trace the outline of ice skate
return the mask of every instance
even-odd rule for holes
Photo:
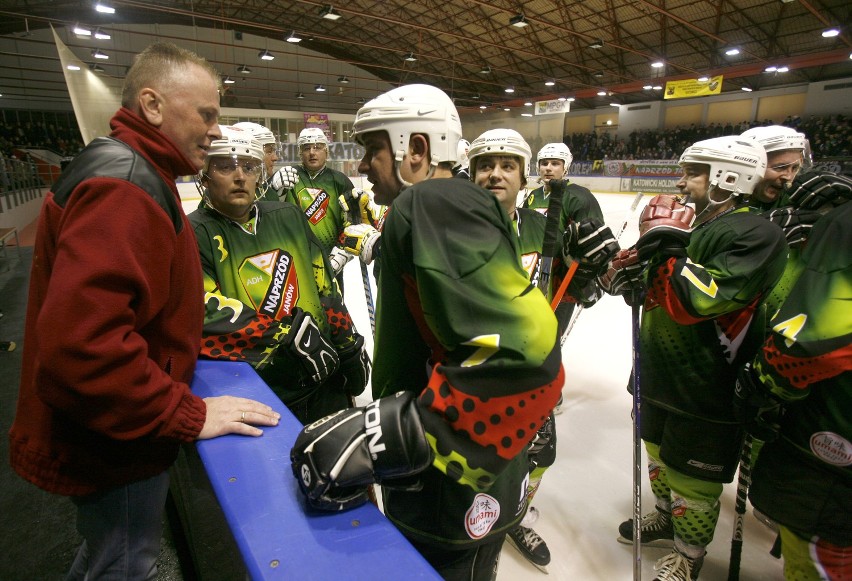
[[[655,571],[659,571],[653,581],[693,581],[698,578],[698,574],[703,564],[704,557],[691,558],[675,550],[657,561],[654,567]]]
[[[513,546],[532,564],[545,573],[548,573],[546,566],[551,562],[551,557],[550,552],[544,540],[531,528],[519,525],[509,531],[507,538],[512,546]]]
[[[655,509],[653,512],[643,516],[641,523],[641,546],[665,548],[669,548],[673,547],[674,537],[673,527],[670,513]],[[619,535],[618,542],[633,545],[633,519],[629,519],[619,526]]]

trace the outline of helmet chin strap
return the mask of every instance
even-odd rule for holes
[[[718,189],[718,181],[714,180],[710,182],[710,183],[706,192],[706,197],[708,201],[707,205],[694,217],[694,225],[700,224],[707,220],[719,207],[729,202],[735,195],[735,194],[732,190],[726,199],[718,202],[713,200],[711,194],[713,191]],[[689,196],[688,194],[684,202],[684,206],[689,200]]]

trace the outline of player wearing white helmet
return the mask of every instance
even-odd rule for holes
[[[452,171],[454,176],[461,179],[471,179],[471,175],[469,171],[469,163],[468,154],[471,143],[464,139],[460,139],[458,145],[457,162]]]
[[[264,154],[264,163],[266,179],[258,182],[260,193],[262,198],[270,201],[276,201],[278,198],[276,192],[271,188],[269,182],[274,173],[274,163],[279,160],[278,153],[279,146],[278,141],[272,131],[260,124],[253,122],[238,122],[231,127],[251,131],[255,139],[260,143],[263,148]]]
[[[805,152],[810,150],[806,136],[789,127],[775,125],[754,127],[742,133],[741,137],[753,140],[764,149],[767,155],[767,168],[762,180],[755,189],[751,198],[750,205],[761,210],[769,210],[785,205],[785,192],[805,163]]]
[[[358,169],[370,179],[377,203],[392,204],[382,230],[379,263],[373,402],[365,409],[349,410],[304,430],[296,440],[291,457],[294,473],[311,505],[335,511],[365,501],[368,482],[382,483],[385,514],[446,580],[491,579],[506,532],[520,521],[526,511],[527,446],[559,397],[563,379],[556,321],[543,294],[533,287],[521,264],[516,234],[506,213],[491,193],[467,181],[452,178],[462,128],[455,106],[445,92],[428,85],[406,85],[392,90],[367,103],[355,116],[355,138],[366,150]],[[364,251],[364,239],[355,231],[346,246]]]
[[[657,562],[658,580],[696,579],[719,518],[722,484],[731,481],[736,470],[743,436],[732,407],[738,367],[754,355],[758,345],[747,340],[747,331],[755,322],[755,312],[784,271],[787,249],[782,232],[767,220],[749,211],[747,199],[763,175],[766,164],[766,152],[752,141],[736,135],[699,141],[686,149],[679,159],[684,174],[676,186],[695,205],[694,209],[672,195],[655,196],[642,212],[639,225],[640,237],[629,260],[619,257],[620,265],[645,265],[645,273],[632,280],[646,289],[639,333],[641,381],[641,436],[646,446],[651,487],[656,499],[656,509],[640,521],[642,544],[673,547],[673,551]],[[620,542],[632,543],[632,518],[619,526]]]
[[[343,173],[327,165],[329,150],[329,140],[322,129],[315,127],[307,127],[300,132],[297,141],[302,163],[296,166],[286,166],[275,172],[270,184],[277,194],[278,198],[292,203],[301,209],[311,228],[325,251],[329,255],[340,286],[343,282],[342,269],[352,255],[343,251],[337,244],[344,229],[351,221],[347,213],[350,203],[354,201],[354,207],[367,204],[365,192],[355,188],[351,180]]]
[[[213,141],[198,182],[203,191],[202,205],[189,216],[198,240],[204,277],[206,311],[201,354],[207,357],[247,361],[255,367],[264,380],[301,421],[307,423],[348,405],[350,395],[357,395],[367,386],[363,368],[368,365],[363,349],[363,338],[355,332],[324,252],[297,208],[286,202],[256,201],[256,183],[263,175],[264,149],[243,130],[222,126],[222,139]]]

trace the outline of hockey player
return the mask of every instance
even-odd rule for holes
[[[801,257],[803,271],[773,320],[769,336],[752,363],[740,371],[734,406],[747,431],[766,441],[753,469],[749,497],[756,508],[779,524],[785,579],[846,579],[852,571],[852,463],[849,458],[852,429],[848,411],[852,402],[852,320],[847,307],[852,298],[852,202],[852,180],[821,177],[796,186],[789,197],[792,205],[826,213],[814,226]]]
[[[345,206],[340,203],[341,196],[347,204],[352,199],[359,199],[365,193],[354,189],[354,184],[344,173],[327,166],[329,140],[320,128],[308,127],[301,131],[297,140],[302,163],[296,166],[286,166],[278,170],[271,179],[271,185],[279,199],[288,201],[300,208],[324,251],[328,254],[340,287],[343,288],[342,268],[353,256],[343,251],[337,244],[343,229],[350,223]]]
[[[355,139],[367,149],[358,169],[372,182],[376,204],[392,204],[381,234],[370,232],[370,240],[381,238],[373,392],[374,402],[366,407],[345,411],[307,427],[297,439],[291,455],[293,470],[311,506],[335,511],[365,501],[369,483],[383,484],[384,512],[445,579],[492,579],[506,532],[515,526],[526,512],[527,447],[557,400],[564,379],[554,317],[544,296],[532,286],[520,263],[518,243],[508,217],[490,192],[451,176],[462,128],[454,105],[447,95],[431,85],[407,85],[388,91],[359,109],[354,125]],[[357,251],[365,249],[356,229],[346,245]]]
[[[355,331],[322,249],[297,208],[286,202],[257,202],[255,186],[263,177],[263,152],[259,143],[228,127],[222,127],[222,139],[213,142],[199,180],[203,203],[189,216],[198,241],[204,278],[205,319],[201,353],[204,357],[248,361],[301,422],[307,423],[349,406],[350,398],[365,390],[370,361],[363,349],[363,338]]]
[[[562,142],[545,144],[537,154],[537,165],[542,186],[532,191],[523,202],[522,207],[534,209],[546,216],[550,200],[551,188],[550,184],[552,180],[566,180],[565,192],[562,199],[560,219],[560,231],[564,231],[568,224],[572,222],[578,223],[593,218],[603,224],[603,213],[597,200],[587,188],[567,182],[567,173],[573,159],[570,149]],[[556,310],[559,327],[560,337],[565,331],[578,302],[588,307],[601,297],[597,284],[590,280],[579,277],[571,282],[568,290]]]
[[[641,404],[640,433],[646,446],[652,490],[656,498],[656,510],[641,519],[642,544],[673,547],[674,551],[657,562],[658,580],[696,579],[719,517],[719,500],[724,482],[730,482],[736,470],[743,432],[731,411],[737,369],[755,353],[740,345],[759,304],[779,278],[785,265],[787,246],[780,228],[748,210],[747,198],[765,171],[766,153],[752,141],[732,136],[699,141],[686,149],[679,159],[684,174],[676,186],[696,205],[694,210],[672,196],[655,196],[641,214],[634,264],[647,264],[646,292],[640,330]],[[620,542],[632,543],[632,518],[619,526]]]
[[[519,133],[510,129],[495,129],[484,132],[472,142],[469,153],[471,170],[474,183],[492,192],[508,215],[518,236],[523,266],[534,284],[539,278],[547,220],[543,214],[529,208],[518,208],[516,204],[519,193],[527,183],[531,154],[530,147]],[[555,460],[556,441],[555,420],[552,414],[537,433],[529,448],[530,472],[527,497],[531,504],[545,471]],[[542,570],[552,559],[545,541],[531,528],[539,513],[532,506],[523,521],[508,532],[507,538],[525,558]],[[617,249],[617,243],[608,228],[604,227],[603,231],[595,238],[597,244],[603,242],[605,256],[598,258],[602,262],[608,260]],[[549,287],[544,289],[549,300],[553,297],[554,288],[566,274],[565,260],[558,256]],[[603,224],[592,219],[586,221],[595,229]]]
[[[269,201],[278,201],[277,193],[271,186],[271,179],[275,172],[274,167],[275,162],[279,160],[278,153],[279,144],[273,133],[266,127],[257,123],[251,122],[238,122],[233,125],[234,128],[246,130],[252,132],[254,139],[260,143],[263,148],[264,154],[264,166],[266,179],[258,181],[259,187],[259,193],[258,198]]]
[[[809,149],[806,136],[789,127],[774,125],[754,127],[742,133],[741,137],[752,140],[765,149],[767,156],[767,167],[764,177],[756,187],[750,199],[749,205],[761,211],[767,211],[786,205],[785,191],[805,163],[804,152]]]

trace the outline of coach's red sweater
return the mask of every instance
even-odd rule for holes
[[[180,233],[161,206],[144,190],[121,179],[98,177],[83,180],[61,207],[49,192],[40,215],[31,272],[20,390],[15,419],[10,431],[11,466],[24,478],[47,491],[65,495],[84,495],[163,473],[175,459],[180,443],[195,440],[205,422],[206,404],[189,389],[200,343],[203,318],[203,291],[198,250],[192,229],[182,211]],[[124,107],[111,119],[112,136],[128,144],[156,167],[180,204],[175,178],[195,173],[195,167],[161,132]]]

